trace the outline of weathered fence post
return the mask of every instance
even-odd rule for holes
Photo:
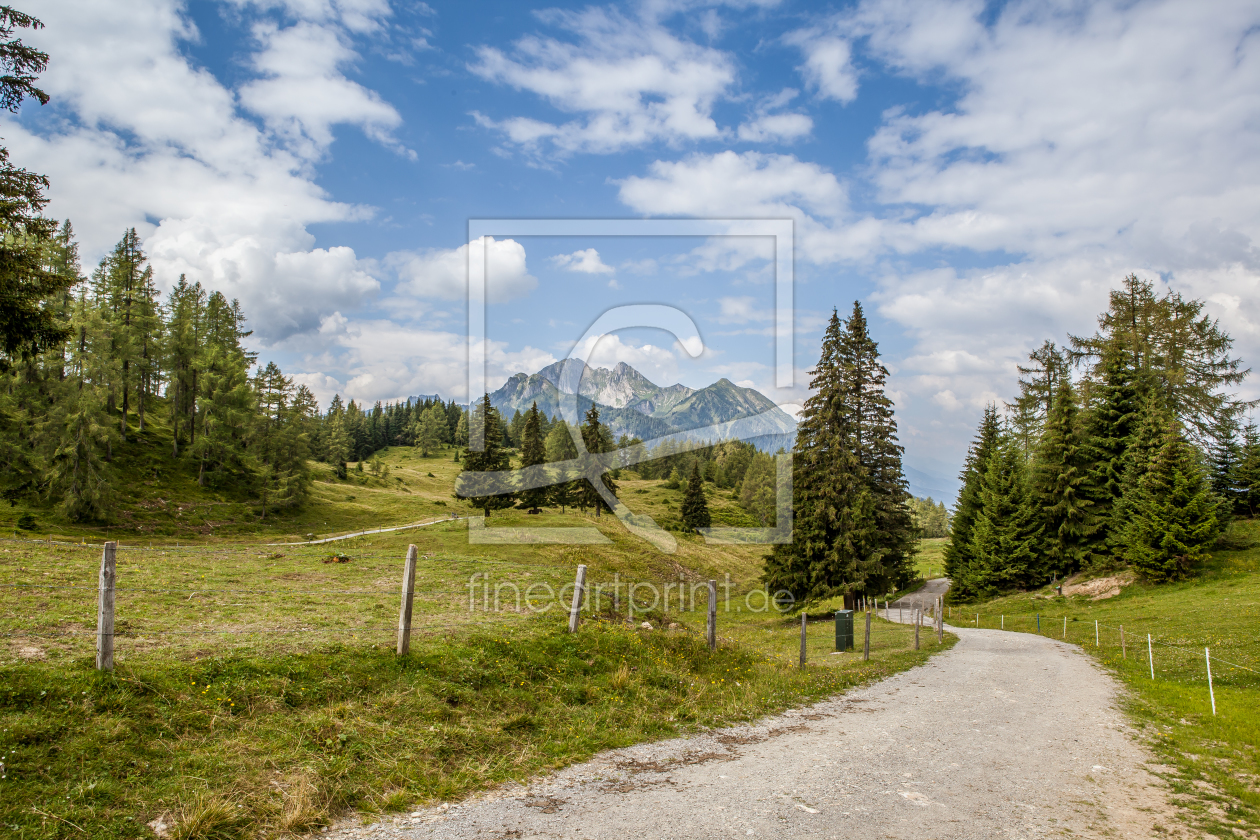
[[[916,613],[915,620],[915,649],[920,650],[920,631],[921,621],[920,623],[921,613]]]
[[[938,643],[943,641],[943,632],[944,616],[942,606],[943,608],[943,596],[938,597],[937,612],[937,627]]]
[[[708,581],[708,607],[706,637],[708,646],[710,650],[716,650],[716,612],[717,592],[715,579]]]
[[[1095,644],[1096,648],[1100,647],[1099,640],[1099,623],[1097,619],[1095,622]]]
[[[869,660],[870,652],[871,613],[870,611],[866,611],[864,649],[864,661]]]
[[[1125,640],[1123,625],[1119,626],[1121,644],[1122,648],[1122,659],[1127,659]]]
[[[807,615],[805,611],[802,611],[801,619],[800,638],[800,659],[799,664],[802,669],[806,666],[807,651],[806,647],[807,643]]]
[[[1213,715],[1216,716],[1216,710],[1210,665],[1210,652],[1209,648],[1205,647],[1205,659],[1207,670],[1207,675],[1212,711]]]
[[[585,564],[580,564],[577,568],[569,619],[569,633],[576,633],[579,625],[581,606],[587,568]]]
[[[406,655],[409,651],[409,647],[412,623],[415,574],[418,552],[415,544],[409,545],[406,556],[402,587],[396,652],[398,656]]]
[[[104,545],[99,577],[97,647],[96,668],[100,670],[113,671],[116,564],[116,541],[107,541]]]

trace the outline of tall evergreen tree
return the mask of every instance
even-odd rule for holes
[[[588,455],[598,457],[614,451],[614,445],[610,434],[601,422],[597,405],[593,402],[585,414],[585,420],[580,429],[582,439]],[[605,509],[611,510],[591,482],[587,480],[581,483],[579,503],[584,508],[593,507],[598,518]],[[616,497],[618,490],[617,483],[605,468],[599,478],[612,496]],[[612,466],[610,458],[600,458],[606,468]]]
[[[560,416],[553,423],[545,441],[546,460],[549,464],[577,459],[577,450],[568,423]],[[547,490],[547,499],[549,504],[560,508],[563,514],[566,507],[578,504],[581,480],[553,483]]]
[[[844,324],[837,360],[840,381],[839,418],[850,427],[856,456],[866,475],[874,512],[875,545],[880,557],[880,567],[868,574],[869,591],[881,592],[900,587],[914,578],[912,559],[917,546],[917,534],[909,506],[910,495],[902,466],[903,448],[899,445],[893,403],[884,390],[888,372],[880,361],[877,343],[871,337],[861,304],[855,301],[851,316]]]
[[[204,367],[200,380],[197,404],[197,438],[190,448],[190,455],[199,462],[198,484],[215,486],[232,483],[238,476],[251,474],[253,467],[246,445],[255,411],[254,396],[248,374],[251,359],[242,346],[240,340],[248,334],[243,331],[239,309],[216,291],[207,300]]]
[[[1005,435],[990,455],[979,489],[979,504],[971,531],[971,559],[961,574],[952,581],[951,590],[956,597],[967,598],[991,596],[1011,589],[1035,584],[1041,576],[1037,563],[1039,529],[1029,495],[1027,468],[1020,442]]]
[[[474,431],[482,430],[484,434],[484,450],[479,452],[470,449],[465,453],[462,464],[463,468],[457,484],[457,497],[466,499],[472,507],[482,510],[485,517],[490,517],[493,510],[500,510],[512,507],[514,503],[514,494],[510,492],[494,492],[502,489],[502,484],[483,474],[508,470],[510,466],[509,457],[503,446],[503,433],[502,422],[498,411],[491,406],[489,395],[485,394],[473,414],[470,422]]]
[[[1207,556],[1206,550],[1219,534],[1220,524],[1217,515],[1217,501],[1213,496],[1194,449],[1184,437],[1176,422],[1168,424],[1148,469],[1136,486],[1131,505],[1132,515],[1123,532],[1127,559],[1139,573],[1155,583],[1180,579]]]
[[[1239,472],[1243,461],[1243,445],[1239,438],[1238,420],[1233,416],[1220,417],[1215,425],[1207,449],[1210,485],[1213,493],[1224,503],[1219,513],[1224,519],[1236,512],[1241,513],[1245,507],[1246,487],[1241,484]]]
[[[1083,420],[1081,439],[1089,469],[1082,495],[1092,503],[1091,510],[1096,526],[1085,540],[1090,565],[1101,568],[1120,559],[1111,550],[1110,532],[1112,512],[1122,495],[1126,452],[1140,416],[1139,398],[1130,369],[1124,362],[1122,348],[1115,348],[1108,352],[1101,367],[1099,379],[1094,386],[1094,402]]]
[[[415,423],[414,434],[415,446],[420,449],[422,457],[428,457],[442,445],[442,431],[445,424],[445,414],[439,406],[432,406],[422,412]]]
[[[858,459],[856,433],[844,405],[845,377],[842,367],[842,326],[834,310],[822,342],[819,361],[812,373],[810,388],[815,392],[804,405],[798,426],[793,462],[793,498],[794,520],[792,543],[776,545],[766,557],[762,580],[771,591],[789,593],[797,607],[842,594],[847,604],[852,604],[856,593],[866,591],[868,578],[881,575],[883,551],[877,541],[875,507],[867,473]]]
[[[547,454],[542,433],[542,415],[535,401],[526,414],[521,434],[521,467],[526,468],[547,463]],[[521,490],[519,494],[519,506],[535,512],[547,503],[549,486]]]
[[[1242,442],[1242,449],[1239,466],[1235,476],[1241,495],[1241,506],[1246,515],[1254,518],[1260,510],[1260,434],[1254,424],[1249,424],[1243,429]]]
[[[945,574],[951,578],[958,578],[965,575],[974,558],[974,544],[972,532],[981,504],[981,485],[989,464],[989,460],[1000,445],[1001,427],[995,407],[991,405],[986,407],[975,438],[969,448],[960,479],[962,485],[951,522],[950,539],[944,550]]]
[[[1041,532],[1040,544],[1041,568],[1035,570],[1031,582],[1040,584],[1054,573],[1061,577],[1076,572],[1084,566],[1088,558],[1087,543],[1099,524],[1084,490],[1090,466],[1087,454],[1079,438],[1074,390],[1070,383],[1064,381],[1061,385],[1038,446],[1032,474],[1031,499]]]
[[[275,363],[271,362],[255,377],[255,390],[258,401],[258,412],[250,443],[251,455],[256,465],[263,520],[269,508],[298,506],[308,495],[311,479],[307,461],[310,455],[307,425],[313,410],[313,397],[304,385],[295,392],[292,380],[284,375]]]
[[[1029,354],[1030,366],[1018,366],[1020,394],[1015,403],[1008,406],[1012,413],[1012,423],[1016,437],[1027,457],[1031,457],[1063,383],[1070,382],[1070,358],[1068,352],[1047,340],[1042,346]]]
[[[705,495],[698,460],[693,465],[680,509],[680,514],[683,526],[689,531],[697,531],[711,526],[711,516]]]

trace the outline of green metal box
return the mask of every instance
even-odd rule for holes
[[[854,610],[836,610],[835,615],[835,642],[837,651],[853,650],[855,646],[854,631]]]

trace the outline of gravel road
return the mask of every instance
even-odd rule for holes
[[[1183,835],[1162,786],[1145,768],[1151,760],[1114,704],[1119,687],[1076,647],[1033,635],[950,627],[961,641],[924,665],[822,703],[747,725],[609,752],[525,786],[509,786],[457,804],[447,804],[369,825],[344,821],[322,836],[344,839],[572,838],[578,840],[642,838],[936,838],[1147,837]]]

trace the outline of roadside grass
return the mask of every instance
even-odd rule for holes
[[[918,540],[918,552],[915,558],[915,569],[921,579],[926,580],[944,577],[944,561],[943,554],[949,538],[932,538]]]
[[[1082,596],[1057,597],[1051,588],[952,607],[951,624],[974,627],[977,612],[982,627],[1004,629],[1033,633],[1040,613],[1042,634],[1078,644],[1120,678],[1128,689],[1124,707],[1141,726],[1155,752],[1168,766],[1167,778],[1199,830],[1221,837],[1260,835],[1260,687],[1260,530],[1260,521],[1236,522],[1223,545],[1190,581],[1155,586],[1139,582],[1123,588],[1118,596],[1094,601]],[[1211,648],[1216,714],[1211,713],[1204,648]],[[1152,634],[1155,680],[1151,676],[1146,634]],[[1125,632],[1123,653],[1119,628]],[[1094,621],[1099,622],[1097,647]],[[1253,670],[1231,667],[1230,662]]]
[[[593,525],[610,539],[608,546],[470,545],[463,520],[315,546],[266,544],[316,534],[414,522],[469,508],[449,495],[457,464],[393,449],[384,455],[391,475],[319,482],[314,502],[291,518],[217,526],[183,502],[137,512],[130,532],[114,526],[107,535],[118,540],[116,671],[102,675],[92,668],[100,546],[3,541],[0,556],[0,835],[18,838],[133,838],[151,835],[145,823],[163,816],[177,837],[285,837],[315,830],[341,813],[386,814],[537,774],[607,749],[770,714],[912,667],[941,648],[927,631],[914,651],[912,628],[874,620],[871,661],[854,652],[833,654],[832,603],[818,606],[809,625],[807,669],[798,669],[799,619],[765,611],[759,577],[764,546],[707,546],[700,537],[677,534],[678,551],[666,556],[624,530],[613,516],[496,511],[489,527]],[[689,611],[641,598],[631,627],[624,622],[626,581],[702,585],[710,578],[719,582],[718,651],[704,646],[705,596]],[[412,653],[401,660],[393,654],[403,558],[409,542],[419,548]],[[621,493],[633,509],[664,518],[682,494],[626,472]],[[588,584],[605,586],[576,635],[565,634],[567,594],[577,563],[588,565]],[[742,513],[717,491],[715,505],[730,520]],[[621,614],[613,614],[610,583],[621,583]],[[99,543],[105,532],[71,535]]]

